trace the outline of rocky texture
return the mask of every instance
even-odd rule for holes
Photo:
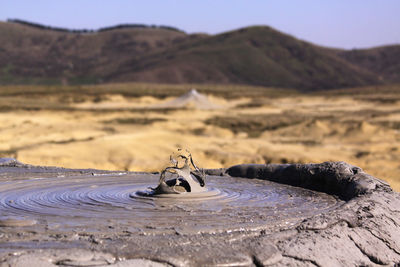
[[[389,186],[387,183],[363,172],[361,168],[350,165],[344,162],[326,162],[321,164],[270,164],[266,165],[260,164],[246,164],[234,166],[226,170],[227,174],[236,177],[240,177],[264,179],[280,183],[292,185],[336,195],[345,200],[349,200],[362,194],[371,192],[381,186]]]
[[[157,234],[135,233],[115,225],[103,232],[74,231],[64,232],[60,229],[48,226],[45,232],[27,227],[0,227],[0,266],[24,266],[28,263],[32,266],[108,266],[156,266],[160,265],[187,266],[221,265],[226,266],[370,266],[382,265],[392,266],[400,263],[400,195],[392,191],[387,184],[366,174],[360,169],[342,162],[332,163],[297,165],[240,165],[224,170],[208,170],[214,175],[230,175],[242,178],[253,178],[266,179],[331,193],[347,200],[343,204],[332,210],[305,219],[294,225],[281,225],[277,228],[266,227],[254,230],[243,228],[232,231],[222,231],[213,233],[193,234],[182,233],[177,229],[171,233]],[[39,172],[68,175],[84,172],[64,169],[25,167],[9,161],[8,166],[4,161],[0,169],[0,175],[2,183],[6,177],[25,177],[34,171],[37,177]],[[89,170],[94,174],[104,174],[105,172]]]

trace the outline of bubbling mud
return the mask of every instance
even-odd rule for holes
[[[182,194],[191,193],[190,196],[194,193],[198,193],[208,191],[205,187],[205,174],[204,170],[199,169],[194,162],[191,153],[186,149],[187,155],[181,153],[177,156],[171,155],[170,158],[170,162],[174,165],[164,169],[161,173],[159,183],[156,188],[149,188],[152,190],[149,192],[138,192],[143,196],[161,195],[176,194]],[[167,174],[174,175],[176,177],[167,178]],[[183,160],[183,164],[182,167],[179,167],[179,163]],[[180,152],[181,148],[177,151]]]
[[[275,227],[292,226],[305,218],[328,211],[343,203],[331,195],[267,181],[255,179],[251,180],[226,176],[207,176],[207,187],[203,192],[180,194],[146,194],[150,185],[157,183],[159,176],[155,174],[143,173],[128,174],[80,175],[74,176],[42,178],[38,176],[15,180],[0,181],[0,214],[9,220],[0,227],[10,227],[13,220],[18,225],[29,224],[33,222],[48,229],[63,229],[67,231],[107,231],[115,227],[132,232],[159,234],[175,232],[180,233],[211,233],[225,231],[266,229]]]

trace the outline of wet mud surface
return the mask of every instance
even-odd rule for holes
[[[79,229],[91,231],[102,231],[115,224],[132,232],[161,234],[173,232],[198,233],[210,233],[232,231],[244,228],[249,229],[282,227],[289,224],[294,225],[305,218],[331,210],[343,203],[330,195],[268,181],[258,180],[251,181],[229,177],[207,176],[207,191],[199,193],[189,193],[172,195],[144,196],[140,193],[158,182],[158,175],[144,174],[99,175],[39,178],[35,177],[0,182],[0,209],[3,219],[8,218],[17,224],[31,224],[36,220],[38,227],[45,225],[50,228],[62,229],[68,231]]]
[[[149,186],[154,187],[158,182],[159,174],[66,169],[25,165],[12,160],[2,160],[0,166],[0,266],[65,266],[219,266],[261,266],[272,265],[327,266],[383,264],[392,264],[400,262],[400,237],[397,233],[400,228],[400,197],[381,181],[364,173],[361,169],[344,163],[336,163],[300,165],[239,165],[227,170],[209,170],[206,179],[207,191],[198,193],[152,196],[144,195]],[[346,192],[326,193],[333,187]],[[334,187],[336,179],[340,185]]]

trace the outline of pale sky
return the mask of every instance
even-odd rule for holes
[[[0,20],[4,21],[9,18],[15,18],[52,26],[79,29],[96,29],[102,27],[125,23],[132,23],[164,25],[176,27],[189,33],[204,32],[212,34],[219,33],[252,25],[267,25],[301,39],[325,46],[344,48],[364,48],[389,44],[400,44],[400,0],[277,0],[273,1],[265,0],[201,0],[197,1],[185,0],[76,0],[0,0]]]

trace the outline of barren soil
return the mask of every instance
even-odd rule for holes
[[[164,97],[160,88],[144,90],[137,94],[133,85],[131,91],[110,90],[107,94],[103,87],[97,87],[98,93],[77,90],[65,92],[52,91],[47,88],[18,88],[20,94],[11,94],[12,88],[0,87],[2,94],[0,105],[0,157],[14,157],[25,163],[76,168],[92,168],[114,170],[145,171],[160,171],[168,161],[170,153],[180,147],[190,149],[200,167],[219,168],[242,163],[302,163],[332,161],[344,161],[363,168],[366,172],[389,182],[395,190],[400,191],[400,179],[398,175],[400,168],[400,96],[396,91],[349,94],[340,92],[326,94],[272,93],[266,90],[264,95],[260,89],[234,90],[230,94],[222,90],[207,90],[200,87],[199,92],[208,95],[211,102],[218,105],[219,109],[203,110],[189,106],[185,108],[159,108],[187,90],[180,88],[175,92],[169,86],[170,97]]]

